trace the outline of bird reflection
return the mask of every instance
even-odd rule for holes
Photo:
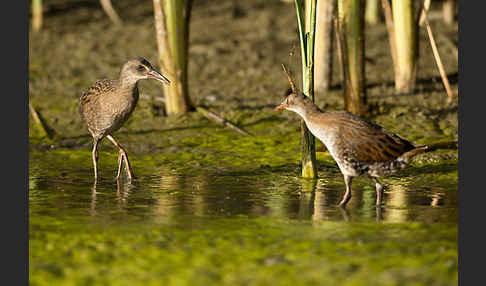
[[[349,212],[347,208],[339,207],[336,208],[339,209],[340,212],[342,216],[343,221],[348,222],[350,221],[350,217]]]
[[[383,218],[382,211],[382,206],[380,205],[381,206],[376,206],[376,221],[377,223],[381,222]]]
[[[309,218],[313,221],[334,220],[348,222],[352,220],[352,216],[357,211],[362,212],[361,217],[363,215],[378,222],[383,221],[383,207],[374,205],[374,200],[369,200],[369,194],[360,194],[356,193],[355,200],[348,205],[348,208],[343,208],[338,206],[339,193],[333,188],[332,189],[327,186],[328,183],[324,178],[313,182],[307,180],[301,182],[301,187],[304,192],[299,198],[299,207],[297,216],[301,218],[305,217]]]
[[[117,181],[116,179],[116,197],[117,205],[118,209],[120,209],[125,205],[130,192],[129,191],[130,189],[134,187],[131,182],[131,181],[126,182],[128,183],[123,184],[119,178]],[[92,217],[97,215],[96,204],[97,206],[97,197],[98,193],[97,189],[98,185],[98,180],[94,180],[93,184],[91,190],[92,188],[90,207],[89,213]]]
[[[405,186],[400,184],[396,184],[387,186],[390,191],[386,192],[386,205],[390,207],[386,211],[385,216],[385,220],[388,221],[401,222],[405,222],[408,220],[409,210],[402,208],[408,205],[408,195]]]
[[[116,195],[119,209],[121,206],[125,205],[129,195],[130,191],[130,189],[134,187],[134,186],[131,181],[132,180],[128,180],[128,182],[124,184],[123,185],[119,179],[117,181],[116,179],[117,186],[117,190]]]
[[[92,192],[90,208],[90,212],[89,212],[91,216],[95,216],[96,214],[96,200],[97,190],[96,192],[97,185],[97,181],[95,178],[92,188]]]

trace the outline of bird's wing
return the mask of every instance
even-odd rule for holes
[[[115,80],[107,79],[103,79],[95,82],[96,83],[84,91],[79,99],[79,111],[82,116],[83,114],[83,110],[85,105],[89,104],[91,102],[95,101],[98,96],[102,95],[114,90],[115,84]]]
[[[406,139],[385,129],[378,125],[350,114],[342,114],[342,118],[339,133],[340,140],[344,146],[345,145],[348,152],[351,152],[356,159],[362,162],[381,162],[394,160],[402,154],[415,148],[415,146]]]

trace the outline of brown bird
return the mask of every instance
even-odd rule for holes
[[[155,70],[149,62],[143,58],[138,57],[128,61],[122,66],[119,79],[114,80],[110,79],[103,79],[98,81],[84,92],[79,100],[79,111],[83,119],[86,123],[89,131],[93,138],[92,160],[93,159],[95,182],[98,180],[98,172],[97,168],[98,154],[97,150],[98,144],[105,136],[119,149],[117,179],[119,179],[124,160],[128,177],[130,180],[134,177],[133,172],[130,166],[127,154],[123,147],[117,143],[111,134],[119,129],[130,116],[136,105],[139,97],[139,93],[137,84],[140,79],[155,79],[160,81],[165,84],[170,84],[169,80],[164,76]]]
[[[296,91],[289,74],[287,74],[293,90],[275,110],[290,110],[302,117],[311,133],[321,141],[328,149],[344,177],[346,191],[339,205],[344,207],[351,197],[351,183],[353,178],[366,173],[375,182],[376,192],[376,205],[380,205],[382,200],[383,185],[378,181],[378,177],[385,177],[401,169],[407,165],[411,157],[428,150],[429,146],[415,146],[406,139],[386,130],[380,126],[345,111],[323,112],[306,96],[301,92]]]

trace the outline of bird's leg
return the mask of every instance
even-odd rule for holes
[[[93,142],[92,156],[94,168],[94,172],[95,182],[96,184],[98,177],[98,172],[97,168],[98,154],[97,147],[100,140],[96,138],[94,138]]]
[[[374,181],[376,188],[376,204],[377,206],[381,205],[383,193],[383,186],[378,180],[376,177],[372,177],[373,182]]]
[[[345,206],[351,197],[351,186],[352,178],[354,177],[345,175],[344,174],[344,178],[346,187],[346,191],[343,197],[343,198],[339,204],[339,206],[344,207],[346,207]]]
[[[117,181],[117,184],[120,178],[121,172],[123,161],[123,156],[120,150],[118,158],[118,167],[116,179]]]
[[[130,181],[133,177],[134,178],[133,172],[130,166],[128,158],[126,151],[122,148],[120,144],[119,145],[111,135],[107,135],[107,137],[119,150],[119,166],[117,178],[121,171],[120,170],[121,164],[123,160],[125,161],[125,165],[127,172],[127,174]]]

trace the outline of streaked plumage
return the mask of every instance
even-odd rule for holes
[[[170,84],[168,80],[154,69],[148,61],[139,57],[125,63],[122,67],[119,79],[104,79],[100,80],[83,92],[79,100],[79,111],[81,116],[86,123],[89,131],[92,136],[94,141],[93,152],[93,160],[95,176],[95,180],[97,180],[97,161],[98,157],[97,148],[98,143],[106,136],[119,150],[118,167],[117,179],[119,179],[123,161],[124,161],[129,179],[133,178],[133,173],[130,166],[126,152],[114,139],[111,134],[119,129],[129,117],[136,106],[139,97],[139,93],[137,84],[138,80],[150,78],[156,79],[166,84]]]

